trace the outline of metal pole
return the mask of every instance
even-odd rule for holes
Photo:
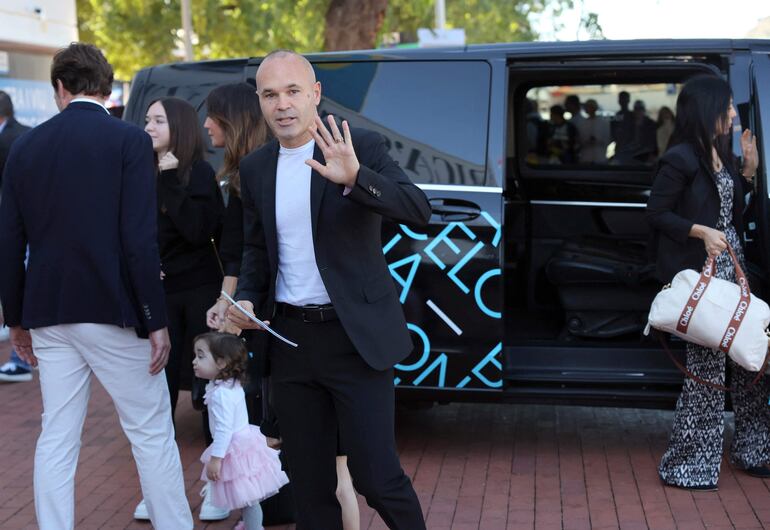
[[[181,0],[182,26],[183,25],[185,61],[193,61],[192,34],[192,15],[190,2],[192,0]]]
[[[445,0],[435,0],[435,29],[445,29],[446,23],[446,15]]]

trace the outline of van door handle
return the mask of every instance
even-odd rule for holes
[[[443,221],[467,221],[475,219],[481,214],[481,208],[476,204],[472,202],[460,199],[446,198],[432,198],[429,201],[433,213],[440,216]]]

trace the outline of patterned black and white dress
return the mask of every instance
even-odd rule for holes
[[[725,393],[686,378],[677,403],[669,445],[659,466],[659,473],[664,482],[685,487],[709,485],[716,485],[719,477],[723,442]],[[735,416],[735,433],[730,450],[730,460],[735,466],[743,469],[766,464],[770,461],[770,409],[768,402],[770,384],[765,377],[755,386],[746,388],[756,375],[740,367],[722,352],[687,343],[687,367],[694,374],[705,380],[721,385],[725,383],[725,362],[730,366],[733,387],[732,400]],[[721,203],[717,230],[723,231],[745,270],[742,242],[732,223],[734,187],[733,179],[724,167],[715,175]],[[716,277],[735,282],[737,273],[729,255],[725,250],[716,260]]]

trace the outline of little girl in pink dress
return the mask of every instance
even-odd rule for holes
[[[234,335],[214,332],[197,336],[194,343],[195,356],[193,362],[193,368],[196,376],[210,381],[206,387],[204,401],[208,407],[210,428],[214,442],[202,453],[201,460],[205,465],[200,478],[207,481],[213,505],[230,510],[243,508],[244,529],[249,530],[260,530],[262,526],[262,512],[259,502],[277,493],[280,488],[288,482],[288,478],[282,470],[277,451],[268,447],[265,438],[257,427],[249,424],[244,393],[241,382],[246,373],[247,353],[243,341]]]

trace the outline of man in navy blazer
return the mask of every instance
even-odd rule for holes
[[[151,519],[156,528],[190,529],[194,526],[184,490],[182,470],[172,424],[167,386],[163,372],[170,351],[157,241],[154,159],[150,138],[141,129],[112,117],[103,105],[112,87],[113,70],[100,51],[92,45],[74,43],[56,53],[50,72],[59,114],[15,141],[6,164],[0,208],[0,297],[13,346],[27,362],[39,366],[44,415],[35,455],[34,488],[37,519],[40,529],[74,529],[74,479],[92,372],[114,399],[123,429],[130,441]],[[26,270],[24,264],[27,245],[30,255]]]

